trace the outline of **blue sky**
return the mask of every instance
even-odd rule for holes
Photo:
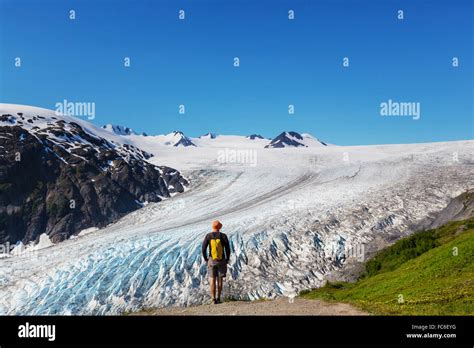
[[[193,137],[211,131],[222,134],[261,134],[270,138],[285,130],[308,132],[327,142],[341,145],[440,141],[472,139],[474,131],[473,100],[473,6],[471,0],[364,1],[360,0],[302,1],[201,0],[107,1],[0,0],[0,102],[34,105],[52,109],[65,99],[75,102],[94,102],[96,106],[95,124],[111,123],[125,125],[150,134],[167,133],[175,129]],[[389,99],[402,102],[420,102],[421,118],[380,116],[380,103]],[[185,21],[177,19],[180,8],[186,11]],[[288,115],[288,104],[295,104],[295,115]],[[124,67],[123,57],[131,57],[131,67]],[[343,57],[350,57],[350,67],[342,67]],[[233,67],[233,57],[240,57],[240,68]],[[452,57],[459,57],[459,67],[452,68]],[[185,104],[186,115],[178,114],[179,104]],[[69,20],[70,9],[76,10],[76,20]],[[295,10],[295,20],[288,20],[289,9]],[[404,10],[404,20],[397,20],[398,9]],[[19,69],[14,64],[15,57],[20,57],[22,65]]]

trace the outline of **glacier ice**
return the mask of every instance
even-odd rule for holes
[[[215,162],[216,148],[180,149],[161,150],[159,160],[182,170],[192,183],[186,192],[159,203],[151,203],[101,230],[93,231],[44,249],[0,259],[0,314],[92,314],[96,315],[115,314],[147,308],[174,305],[184,306],[208,302],[208,284],[205,265],[200,256],[200,245],[212,219],[217,218],[224,223],[223,231],[229,235],[233,250],[223,296],[244,299],[271,298],[282,295],[292,297],[301,290],[320,286],[329,274],[344,267],[348,259],[347,248],[361,245],[376,248],[412,232],[417,222],[442,209],[452,198],[473,186],[472,141],[461,142],[407,145],[343,147],[335,146],[317,149],[258,150],[259,161],[256,167],[235,164],[223,165]],[[341,160],[344,152],[350,152],[351,161],[347,163]],[[310,160],[315,150],[318,158],[316,167]],[[219,141],[225,142],[225,135],[212,140],[219,147]],[[451,162],[453,151],[458,153],[459,162]],[[150,150],[151,144],[141,144]]]

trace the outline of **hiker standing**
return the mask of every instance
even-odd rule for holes
[[[230,247],[227,235],[220,232],[222,225],[218,220],[212,222],[212,231],[206,235],[202,244],[202,255],[207,264],[207,269],[210,279],[210,291],[214,304],[219,304],[223,285],[223,278],[226,277],[227,269],[227,265],[230,255]],[[217,299],[216,296],[216,280],[217,282]],[[208,253],[208,248],[209,250],[209,256]]]

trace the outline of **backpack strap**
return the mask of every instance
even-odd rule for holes
[[[209,258],[213,259],[212,258],[212,247],[210,241],[214,239],[218,239],[214,235],[215,232],[210,232],[209,235]],[[217,232],[219,233],[219,238],[221,232]]]

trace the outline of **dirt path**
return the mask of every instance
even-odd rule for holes
[[[291,303],[288,298],[282,297],[274,300],[246,302],[247,301],[235,301],[222,303],[217,305],[211,304],[184,308],[180,307],[171,307],[159,309],[154,309],[131,314],[134,315],[368,315],[368,313],[362,311],[348,304],[340,303],[331,303],[319,300],[312,300],[296,298]]]

